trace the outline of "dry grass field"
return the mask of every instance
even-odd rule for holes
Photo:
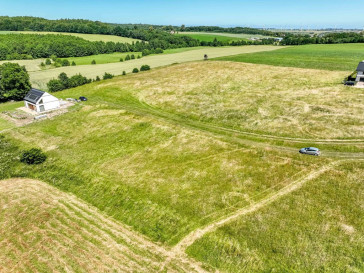
[[[364,95],[361,89],[349,88],[341,84],[342,79],[346,74],[345,72],[314,70],[310,69],[288,68],[228,62],[219,62],[190,63],[174,66],[124,79],[121,84],[116,80],[105,83],[105,87],[115,87],[124,92],[129,91],[140,100],[158,109],[200,121],[230,128],[263,134],[314,139],[353,138],[364,138],[364,110],[363,105]]]

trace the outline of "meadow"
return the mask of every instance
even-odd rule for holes
[[[26,31],[0,31],[0,35],[3,34],[39,34],[41,35],[50,34],[69,35],[79,37],[89,41],[94,41],[113,42],[118,43],[116,42],[125,43],[132,43],[141,40],[112,35],[92,34],[73,33],[59,32],[46,32]]]
[[[346,73],[339,71],[328,73],[322,70],[295,69],[262,65],[213,61],[209,62],[184,64],[153,71],[147,74],[141,74],[137,77],[143,84],[133,78],[126,78],[120,90],[131,92],[147,105],[186,118],[235,130],[267,135],[281,136],[294,138],[323,139],[364,138],[364,129],[363,94],[362,90],[343,86],[341,82]]]
[[[363,210],[364,186],[362,182],[364,178],[364,161],[343,163],[339,170],[329,170],[324,174],[308,183],[301,189],[262,209],[220,228],[216,231],[207,235],[188,248],[187,252],[192,256],[225,272],[362,272],[364,268],[362,255],[364,251],[364,215]]]
[[[244,54],[233,56],[218,58],[217,60],[251,63],[258,64],[264,64],[278,66],[291,67],[308,68],[335,71],[346,71],[350,74],[355,70],[360,61],[364,60],[364,44],[326,44],[324,45],[315,45],[293,46],[275,51],[274,53],[264,53],[264,52],[252,54]]]
[[[219,33],[199,32],[180,32],[176,35],[184,36],[188,36],[192,38],[197,39],[201,41],[210,42],[214,41],[215,37],[218,41],[225,42],[229,42],[241,40],[247,40],[254,37],[259,38],[268,38],[268,36],[257,35],[247,34],[241,34],[223,33]]]
[[[349,71],[282,67],[260,64],[219,61],[199,61],[207,51],[211,58],[235,53],[268,50],[274,55],[276,46],[248,46],[232,48],[210,48],[150,56],[126,62],[94,65],[92,74],[108,68],[114,74],[148,63],[154,70],[118,77],[55,93],[58,98],[86,96],[88,101],[74,105],[66,114],[7,131],[0,138],[0,179],[26,177],[47,183],[25,180],[31,186],[0,184],[1,206],[7,208],[0,213],[0,219],[7,219],[4,238],[16,238],[5,242],[6,251],[0,254],[0,260],[17,268],[58,269],[65,259],[76,272],[90,256],[90,251],[96,251],[100,260],[93,260],[87,265],[91,271],[97,266],[108,272],[119,264],[124,267],[161,272],[221,271],[226,272],[323,272],[362,271],[363,219],[362,214],[364,138],[363,90],[343,86],[340,81]],[[19,162],[21,150],[33,147],[41,148],[49,157],[42,165],[29,166]],[[41,233],[52,242],[50,233],[56,234],[54,242],[60,249],[59,254],[47,252],[50,242],[35,255],[20,247],[21,243],[35,247],[41,240]],[[314,145],[322,150],[322,157],[305,156],[298,153],[298,147]],[[30,220],[15,230],[11,224],[20,212]],[[61,68],[31,73],[32,81],[37,76],[59,75]],[[66,254],[61,246],[66,240],[64,233],[71,236],[66,241],[75,248]],[[81,67],[86,71],[93,66],[64,67],[71,74]],[[14,109],[17,104],[5,103],[0,109]],[[91,246],[78,255],[78,245]],[[12,253],[25,253],[21,263]],[[128,255],[122,256],[117,248],[126,249]],[[51,257],[56,261],[52,264],[44,262]],[[85,212],[78,210],[87,206],[92,208]],[[75,230],[80,231],[82,239],[77,236]],[[31,230],[28,236],[22,230]]]

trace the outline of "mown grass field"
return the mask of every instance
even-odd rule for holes
[[[43,35],[48,34],[65,35],[69,35],[78,37],[91,41],[96,41],[111,42],[130,43],[134,42],[139,41],[141,40],[112,35],[92,34],[73,33],[59,32],[45,32],[25,31],[0,31],[0,35],[3,34],[38,34]]]
[[[363,258],[364,246],[364,215],[363,211],[364,185],[364,163],[345,163],[339,170],[330,170],[320,177],[308,183],[301,189],[267,207],[219,229],[215,232],[207,235],[198,241],[187,250],[190,255],[210,264],[225,272],[362,272],[364,268]]]
[[[217,59],[219,60],[260,64],[265,64],[278,66],[293,67],[308,68],[335,71],[335,70],[342,71],[346,71],[350,74],[355,70],[360,61],[364,60],[364,44],[335,44],[331,45],[327,44],[325,45],[316,45],[294,46],[278,50],[273,53],[264,53],[264,52],[252,54],[243,54],[235,56],[224,57]]]
[[[77,65],[90,65],[93,60],[97,61],[96,62],[96,66],[98,64],[117,63],[120,62],[120,57],[124,60],[127,55],[132,55],[133,53],[136,59],[138,56],[143,57],[141,52],[127,52],[125,53],[117,53],[103,54],[95,55],[80,57],[75,57],[67,58],[70,62],[74,61]],[[164,50],[163,54],[173,54],[178,53],[195,50],[200,50],[204,48],[202,47],[192,47],[190,48],[186,48],[170,49]],[[159,54],[157,54],[152,54],[152,56],[155,56]]]
[[[229,42],[241,40],[248,40],[248,39],[253,37],[262,38],[267,38],[268,36],[257,35],[247,34],[241,34],[223,33],[219,33],[199,32],[180,32],[176,35],[184,36],[188,36],[192,38],[197,39],[201,41],[210,42],[214,41],[215,37],[218,41],[227,42]]]
[[[1,222],[0,239],[0,272],[142,272],[161,272],[162,264],[165,258],[166,251],[162,248],[149,242],[136,234],[127,227],[107,217],[94,208],[73,196],[62,192],[42,182],[34,180],[16,178],[18,179],[0,180],[0,204],[1,208],[0,217]],[[164,268],[170,272],[196,272],[189,265],[175,259]]]
[[[30,73],[31,82],[35,88],[46,89],[46,83],[53,78],[57,78],[61,72],[65,72],[70,76],[81,73],[83,75],[89,78],[96,78],[96,76],[101,76],[106,72],[116,75],[121,75],[123,71],[130,73],[135,67],[138,68],[146,64],[153,68],[179,63],[189,62],[199,60],[203,60],[204,54],[208,54],[209,58],[214,58],[224,56],[234,55],[242,53],[252,53],[262,51],[266,51],[279,49],[281,47],[273,46],[244,46],[240,47],[230,47],[214,48],[212,47],[192,48],[192,50],[178,49],[170,52],[170,54],[160,54],[144,57],[140,59],[132,60],[126,62],[122,62],[94,65],[88,65],[64,67],[39,71],[34,71]]]
[[[115,63],[120,62],[120,58],[123,58],[123,61],[127,55],[135,54],[136,59],[138,55],[142,56],[140,52],[128,52],[126,53],[119,53],[103,54],[95,55],[80,57],[75,57],[65,58],[68,60],[72,63],[73,61],[78,65],[90,65],[93,60],[95,60],[96,64],[100,64]]]

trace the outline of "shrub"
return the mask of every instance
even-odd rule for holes
[[[138,54],[137,59],[140,59],[142,57],[139,55]]]
[[[39,164],[43,163],[46,159],[47,157],[41,150],[36,148],[32,148],[32,149],[24,151],[21,156],[20,161],[27,164]]]
[[[133,73],[138,73],[139,72],[138,68],[134,68],[132,72]]]
[[[125,60],[122,58],[120,58],[120,62],[123,62]]]
[[[142,56],[146,56],[150,55],[150,51],[148,49],[144,49],[142,52]]]
[[[140,71],[147,71],[151,69],[149,65],[142,65],[140,69]]]
[[[63,59],[61,63],[62,66],[70,66],[70,62],[66,59]]]
[[[48,57],[45,62],[46,65],[51,65],[51,61]]]
[[[50,56],[51,60],[53,60],[55,62],[57,58],[57,56],[56,55],[52,55]]]
[[[100,77],[98,75],[95,80],[96,81],[100,81]]]
[[[112,79],[114,76],[112,74],[108,73],[105,72],[104,76],[103,77],[104,80],[108,79]]]
[[[92,60],[91,64],[94,65],[96,64],[96,61],[94,60]]]
[[[125,76],[126,75],[126,71],[123,71],[122,74],[123,75]]]
[[[42,62],[41,65],[41,67],[45,67],[46,66],[44,62]]]
[[[131,59],[135,59],[135,55],[133,53],[131,56]]]
[[[63,61],[62,59],[61,65],[64,66],[70,66],[71,65],[69,61],[70,60],[65,59]]]
[[[73,66],[76,66],[76,64],[73,60],[71,65]]]
[[[50,80],[47,84],[48,90],[51,92],[57,92],[65,89],[64,86],[61,81],[56,79],[54,79]]]
[[[125,57],[125,61],[127,61],[131,59],[130,55],[129,54]]]

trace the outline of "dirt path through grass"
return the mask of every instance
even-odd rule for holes
[[[344,161],[336,161],[318,169],[299,179],[294,181],[288,185],[269,196],[261,200],[239,210],[231,214],[224,218],[220,219],[194,231],[189,234],[180,241],[172,250],[165,264],[167,265],[170,261],[169,259],[174,259],[177,257],[181,257],[186,256],[185,250],[196,241],[201,238],[208,233],[215,231],[216,229],[237,219],[238,218],[256,211],[274,202],[282,197],[287,195],[299,189],[306,183],[318,177],[322,174],[331,169],[332,169]]]

